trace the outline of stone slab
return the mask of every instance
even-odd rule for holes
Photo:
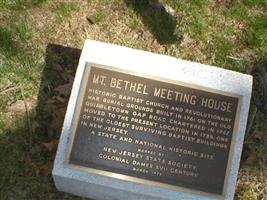
[[[80,196],[98,199],[157,199],[166,199],[170,200],[185,199],[193,200],[196,199],[224,199],[229,200],[233,199],[242,149],[248,114],[252,87],[252,78],[251,76],[220,68],[182,60],[167,56],[160,55],[110,44],[94,41],[86,40],[82,52],[76,74],[68,106],[55,161],[53,171],[53,177],[57,188],[61,191],[72,193]],[[233,141],[231,165],[229,168],[229,173],[223,196],[194,191],[184,187],[179,190],[142,183],[138,183],[121,179],[117,173],[112,176],[105,176],[70,167],[66,164],[66,160],[70,139],[72,135],[72,129],[74,113],[77,105],[80,89],[87,62],[117,68],[134,72],[141,74],[147,74],[154,77],[161,77],[165,79],[191,84],[240,95],[242,99],[241,107],[239,115],[237,134]]]

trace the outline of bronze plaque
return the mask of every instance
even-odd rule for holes
[[[73,131],[68,154],[67,165],[90,171],[94,173],[137,182],[168,187],[174,189],[188,189],[218,195],[224,195],[224,186],[227,179],[232,155],[231,149],[233,149],[237,126],[239,111],[242,98],[238,95],[212,89],[170,80],[139,74],[110,67],[88,64],[84,73],[73,121]]]

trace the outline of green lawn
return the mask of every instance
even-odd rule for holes
[[[252,66],[259,60],[267,57],[267,0],[240,0],[236,1],[224,0],[188,0],[182,1],[168,0],[162,1],[173,9],[173,14],[157,10],[155,3],[150,3],[146,0],[83,0],[69,1],[35,0],[0,0],[0,199],[81,199],[77,197],[56,191],[50,174],[55,152],[56,145],[65,111],[79,53],[85,39],[93,39],[176,57],[246,73],[250,72]],[[243,151],[241,167],[236,195],[236,199],[266,199],[267,193],[267,164],[266,160],[267,150],[267,117],[262,114],[258,113],[250,135],[246,138]],[[62,48],[66,46],[71,48]]]

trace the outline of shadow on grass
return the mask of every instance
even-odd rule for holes
[[[150,31],[155,37],[159,43],[164,44],[168,44],[176,42],[178,39],[175,33],[176,21],[174,17],[167,12],[165,10],[159,3],[158,0],[124,0],[126,5],[140,15],[142,18],[143,23],[147,26]]]
[[[11,56],[13,56],[17,54],[18,52],[17,44],[15,43],[13,39],[13,35],[11,31],[5,27],[0,27],[0,53],[4,55],[9,58]]]
[[[45,128],[44,131],[48,133],[49,139],[53,139],[60,134],[60,130],[62,126],[70,92],[78,63],[81,50],[67,47],[64,47],[59,45],[49,44],[46,50],[46,60],[45,68],[43,69],[40,87],[38,99],[37,112],[36,119],[41,126]]]
[[[31,113],[28,116],[23,113],[12,116],[10,125],[4,129],[4,133],[0,131],[0,200],[19,199],[39,199],[58,200],[62,199],[67,200],[79,200],[84,198],[73,196],[56,190],[51,174],[57,146],[56,145],[60,135],[70,91],[81,51],[82,50],[65,47],[59,45],[49,44],[46,50],[45,66],[42,73],[39,93],[38,97],[36,110],[32,109]],[[63,85],[68,86],[60,90],[57,89]],[[31,127],[27,126],[29,118],[31,122]]]

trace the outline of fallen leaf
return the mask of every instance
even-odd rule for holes
[[[72,83],[74,79],[74,76],[68,73],[64,72],[62,73],[61,74],[62,79],[69,82],[70,83]]]
[[[263,139],[263,137],[264,133],[260,131],[255,132],[253,134],[253,138],[259,139],[259,140]]]
[[[64,103],[67,101],[66,99],[61,97],[62,96],[55,96],[52,98],[54,98],[59,101],[59,102]]]
[[[258,158],[257,160],[257,154],[254,152],[252,152],[246,160],[245,163],[246,164],[250,165],[256,162],[257,162]]]
[[[53,165],[53,161],[48,161],[46,164],[41,167],[42,174],[45,176],[50,176],[52,173]]]
[[[54,64],[53,66],[55,70],[59,71],[63,71],[63,67],[62,69],[61,65],[57,64]]]
[[[59,86],[55,88],[55,90],[58,94],[58,95],[62,96],[60,95],[67,97],[70,95],[71,89],[72,84],[70,83],[66,83],[68,84],[64,84]]]
[[[52,141],[47,143],[43,143],[43,144],[48,151],[51,152],[55,152],[57,150],[58,142],[60,141],[56,140],[52,140]]]
[[[65,115],[66,111],[66,107],[67,106],[63,107],[54,111],[52,121],[50,124],[50,127],[57,130],[58,131],[60,131],[61,130]]]
[[[56,103],[57,101],[54,99],[49,98],[46,102],[46,104],[51,105]]]

